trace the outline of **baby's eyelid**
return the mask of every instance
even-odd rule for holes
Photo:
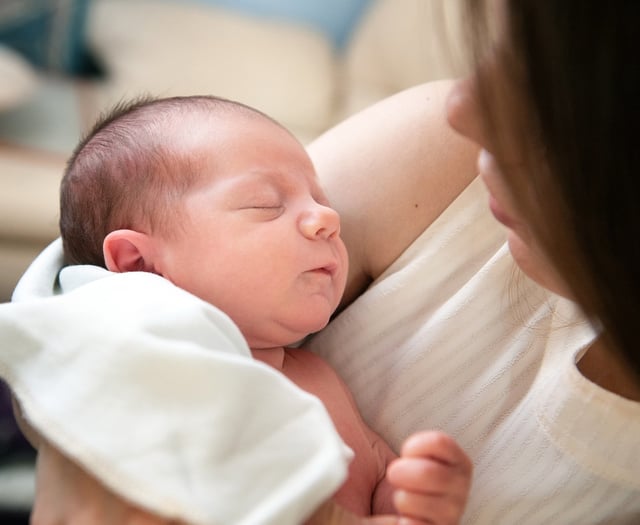
[[[263,196],[259,197],[255,197],[247,200],[247,208],[264,209],[271,209],[282,208],[284,205],[284,199],[280,196]]]
[[[282,204],[277,204],[279,205],[259,205],[251,206],[252,209],[280,209],[284,207]]]

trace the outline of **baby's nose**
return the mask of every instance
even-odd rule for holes
[[[314,207],[306,211],[302,216],[300,220],[300,228],[304,235],[311,239],[327,239],[340,234],[340,218],[338,212],[332,208],[324,205],[316,204]]]

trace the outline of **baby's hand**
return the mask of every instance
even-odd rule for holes
[[[403,445],[400,457],[393,461],[387,468],[387,479],[396,488],[393,501],[399,514],[404,517],[399,521],[404,525],[421,525],[425,522],[436,525],[458,524],[463,514],[471,483],[472,463],[465,453],[453,439],[444,433],[436,431],[427,431],[414,434],[407,439]]]

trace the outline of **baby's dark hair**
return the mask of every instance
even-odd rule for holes
[[[61,182],[59,226],[64,248],[65,264],[90,264],[105,267],[102,245],[105,237],[112,231],[119,229],[141,229],[150,233],[163,227],[166,232],[179,216],[178,200],[198,179],[201,172],[200,159],[173,147],[171,139],[167,137],[167,129],[181,118],[206,112],[207,118],[220,119],[220,126],[224,125],[224,118],[231,116],[268,119],[278,125],[272,118],[255,109],[240,103],[213,96],[193,96],[158,98],[146,96],[118,104],[100,118],[77,146],[69,159]]]

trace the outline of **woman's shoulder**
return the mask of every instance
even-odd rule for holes
[[[308,149],[329,200],[342,216],[342,234],[350,254],[350,274],[344,303],[349,303],[373,280],[381,274],[447,207],[463,190],[476,175],[475,163],[477,148],[452,130],[446,121],[445,106],[451,82],[439,81],[414,87],[399,93],[368,108],[344,121],[313,142]]]

